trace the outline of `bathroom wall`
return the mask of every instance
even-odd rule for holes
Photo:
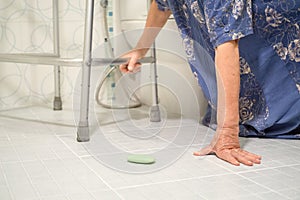
[[[161,38],[157,42],[158,52],[158,62],[159,97],[161,105],[170,113],[182,113],[182,108],[187,116],[194,116],[198,118],[200,113],[203,114],[205,107],[205,103],[201,91],[188,66],[185,60],[181,42],[174,22],[171,18],[165,30],[160,36]],[[52,12],[52,1],[32,0],[3,0],[0,6],[0,53],[20,53],[24,52],[39,53],[53,53]],[[12,107],[32,105],[43,105],[51,107],[54,93],[54,79],[52,66],[37,66],[25,64],[5,63],[0,63],[0,109],[6,109]],[[84,23],[85,12],[84,14],[85,1],[79,0],[60,0],[59,5],[61,52],[61,56],[71,58],[82,58]],[[114,0],[109,1],[108,14],[108,22],[110,33],[110,37],[117,37],[123,31],[136,30],[141,31],[144,25],[148,8],[147,0]],[[73,92],[80,78],[80,69],[75,67],[62,67],[62,98],[65,106],[72,107]],[[143,67],[139,76],[140,83],[145,86],[139,88],[138,94],[143,104],[152,105],[152,89],[147,83],[153,80],[152,71],[153,67],[149,66]],[[103,12],[99,0],[95,2],[95,15],[93,47],[96,49],[103,46],[104,41],[103,20]],[[166,41],[166,34],[172,33],[172,38],[176,38],[177,41],[171,42],[169,47],[162,41]],[[134,47],[134,42],[139,36],[135,36],[130,44]],[[118,44],[113,44],[117,51]],[[200,106],[200,111],[194,108]],[[195,101],[197,105],[191,106]],[[173,53],[175,48],[178,52]]]
[[[29,53],[53,53],[53,42],[52,5],[52,1],[32,0],[2,0],[0,6],[0,53],[20,53],[24,52]],[[0,63],[0,108],[5,109],[5,108],[35,104],[47,105],[51,106],[54,93],[53,70],[53,66],[35,66],[26,64]],[[61,50],[61,56],[71,58],[82,58],[84,21],[85,14],[84,10],[85,6],[85,1],[79,0],[59,0],[59,6]],[[65,102],[72,98],[74,83],[77,79],[79,68],[73,68],[62,67],[62,97]],[[95,1],[95,15],[94,40],[94,47],[102,42],[103,34],[101,30],[102,13],[100,6],[99,1]],[[66,105],[70,103],[70,102],[64,104]]]

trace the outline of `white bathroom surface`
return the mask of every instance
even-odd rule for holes
[[[240,138],[241,143],[246,150],[262,155],[262,164],[251,167],[243,166],[236,167],[222,161],[212,155],[204,157],[193,157],[192,152],[202,147],[210,141],[213,131],[200,125],[197,121],[164,114],[162,122],[150,124],[147,109],[137,108],[138,109],[112,111],[100,108],[95,110],[95,118],[92,117],[91,136],[90,142],[80,143],[76,141],[76,130],[73,110],[66,108],[62,111],[52,111],[50,107],[34,106],[0,111],[0,200],[113,200],[117,199],[134,200],[160,200],[164,199],[177,200],[268,200],[300,199],[300,140],[286,140],[247,138]],[[151,165],[127,163],[127,156],[134,153],[151,154],[157,161]]]

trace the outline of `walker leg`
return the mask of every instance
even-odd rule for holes
[[[53,0],[53,38],[54,54],[57,54],[55,55],[60,56],[60,48],[59,29],[59,11],[58,0]],[[55,94],[53,104],[53,110],[62,110],[61,90],[60,83],[60,73],[61,71],[60,66],[54,66],[54,81],[55,85],[54,90],[55,88]]]
[[[62,103],[61,96],[60,79],[60,66],[54,66],[54,74],[55,90],[55,95],[53,103],[53,110],[62,110]]]
[[[157,70],[156,52],[156,48],[155,43],[154,41],[152,51],[152,56],[153,56],[155,60],[153,64],[153,77],[154,81],[153,90],[153,99],[154,103],[151,108],[150,111],[150,121],[153,122],[160,122],[161,120],[160,110],[159,107],[158,90],[158,84],[157,77],[158,79]]]
[[[81,94],[80,113],[80,117],[77,132],[77,141],[82,142],[84,142],[89,141],[90,137],[89,136],[89,124],[88,120],[89,106],[90,85],[91,67],[91,62],[92,42],[93,24],[94,4],[94,0],[87,0],[86,3],[86,11],[85,24],[84,49],[83,54],[82,75]]]

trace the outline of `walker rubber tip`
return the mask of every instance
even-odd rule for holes
[[[139,154],[134,154],[136,155],[129,155],[127,159],[128,162],[139,164],[151,164],[155,163],[155,159],[152,156]]]

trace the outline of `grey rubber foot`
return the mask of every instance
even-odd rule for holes
[[[155,105],[151,107],[150,114],[150,121],[153,122],[159,122],[161,121],[160,110],[158,105]]]
[[[55,97],[54,99],[53,106],[53,110],[62,110],[62,102],[61,97]]]
[[[86,142],[90,140],[89,133],[89,127],[87,126],[79,126],[77,132],[77,141],[80,142]]]

